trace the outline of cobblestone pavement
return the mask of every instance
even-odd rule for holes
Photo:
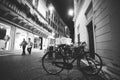
[[[69,74],[67,70],[62,71],[59,75],[48,75],[43,69],[41,63],[41,57],[40,53],[34,53],[31,55],[22,56],[20,55],[12,55],[4,56],[0,56],[0,80],[106,80],[100,77],[101,76],[96,76],[90,77],[83,75],[82,72],[79,71],[75,69],[69,71]]]

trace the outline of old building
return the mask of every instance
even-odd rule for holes
[[[27,41],[28,38],[31,38],[34,44],[33,48],[36,50],[40,50],[46,49],[49,43],[49,36],[56,36],[56,31],[57,33],[57,35],[65,36],[65,26],[66,26],[59,17],[57,17],[57,21],[61,22],[60,23],[55,25],[56,22],[53,23],[52,19],[49,24],[48,16],[49,18],[48,14],[49,10],[47,4],[47,0],[0,0],[0,45],[1,43],[0,48],[2,50],[21,50],[20,48],[20,44],[24,37]],[[5,45],[6,39],[7,41],[7,43]],[[55,33],[55,35],[52,34]],[[54,18],[56,18],[55,16]],[[62,25],[61,23],[62,21]],[[7,39],[6,38],[7,36]]]
[[[120,1],[118,0],[115,1],[111,0],[74,0],[74,18],[73,20],[75,24],[74,23],[75,33],[75,42],[77,42],[82,41],[80,42],[86,41],[88,45],[88,47],[91,52],[95,52],[97,53],[101,56],[105,66],[106,66],[107,71],[113,75],[114,76],[119,77],[120,75],[120,49],[119,51],[120,47],[120,30],[119,32],[120,28],[120,10],[119,12],[120,6]]]
[[[70,32],[68,27],[63,21],[59,15],[53,4],[49,1],[51,0],[47,0],[46,4],[47,2],[48,11],[46,13],[46,19],[48,20],[48,24],[54,29],[52,33],[55,35],[53,36],[49,36],[53,38],[53,40],[51,40],[51,44],[57,43],[59,41],[60,43],[61,38],[64,37],[70,37]]]

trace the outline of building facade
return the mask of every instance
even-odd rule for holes
[[[120,3],[119,0],[114,1],[112,0],[74,0],[74,18],[73,20],[75,24],[74,23],[75,35],[75,42],[79,42],[79,41],[83,42],[84,40],[88,45],[89,51],[91,52],[95,52],[99,54],[101,56],[105,66],[106,66],[107,71],[116,77],[119,78],[120,74],[120,63],[119,65],[120,57],[120,44],[119,46],[120,42],[120,26],[119,20],[120,22],[120,10],[119,12],[120,5],[119,7]]]
[[[47,13],[49,9],[48,10],[47,4],[47,0],[0,0],[0,45],[0,50],[21,50],[20,45],[24,37],[27,41],[28,38],[32,38],[31,39],[34,44],[33,49],[41,50],[46,49],[50,41],[49,36],[53,36],[53,32],[57,30],[58,29],[52,28],[54,27],[50,25],[47,19]],[[62,36],[66,35],[64,33],[66,32],[62,31],[64,32],[59,31],[64,35]]]
[[[56,10],[54,6],[50,1],[51,0],[46,0],[48,11],[46,13],[46,18],[48,22],[49,25],[53,28],[53,32],[51,32],[55,35],[51,36],[49,36],[53,38],[53,40],[51,40],[51,44],[53,44],[53,45],[57,43],[58,42],[60,42],[62,37],[69,37],[70,36],[70,32],[68,27],[63,21]]]

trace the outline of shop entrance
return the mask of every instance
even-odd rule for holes
[[[38,36],[35,36],[34,39],[34,48],[36,49],[38,49],[42,50],[43,45],[42,47],[43,38]]]
[[[22,50],[20,47],[20,45],[24,38],[27,42],[27,32],[26,31],[19,28],[16,28],[15,38],[15,42],[14,49],[17,50]]]

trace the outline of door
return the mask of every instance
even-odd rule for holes
[[[94,58],[94,54],[91,54],[95,52],[94,45],[94,36],[93,29],[93,25],[92,20],[87,26],[88,34],[89,39],[88,37],[89,41],[89,51],[91,52],[90,56],[93,58]]]

